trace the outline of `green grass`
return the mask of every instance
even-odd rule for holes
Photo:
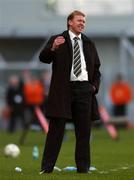
[[[79,179],[86,180],[86,179],[95,180],[101,179],[108,180],[125,180],[134,179],[134,131],[130,130],[119,130],[119,140],[115,141],[110,138],[105,129],[98,130],[94,129],[92,132],[92,138],[91,142],[92,152],[91,151],[92,157],[92,166],[96,167],[98,171],[94,171],[89,174],[79,174],[75,172],[54,172],[50,174],[40,175],[38,173],[40,169],[41,156],[42,154],[45,139],[45,135],[41,132],[34,132],[30,131],[28,135],[25,143],[23,146],[19,146],[21,150],[21,153],[19,157],[15,159],[10,158],[6,158],[3,153],[4,146],[9,143],[14,143],[18,144],[18,141],[20,136],[20,132],[17,132],[12,135],[10,135],[4,132],[0,132],[0,179],[9,179],[7,180],[14,179],[19,180],[23,179],[28,180],[32,179],[59,180],[72,180],[76,179],[81,180]],[[63,142],[62,146],[56,166],[63,168],[67,166],[75,166],[74,155],[75,139],[73,131],[67,132],[68,140],[64,141]],[[38,145],[39,149],[40,155],[38,160],[34,160],[32,157],[32,150],[34,145]],[[22,167],[22,173],[18,173],[13,169],[17,166]]]

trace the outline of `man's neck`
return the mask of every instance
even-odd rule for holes
[[[77,36],[78,36],[82,33],[78,33],[74,31],[71,29],[69,29],[71,32]]]
[[[81,34],[77,35],[73,32],[70,30],[69,29],[69,34],[71,39],[75,38],[73,37],[79,37],[77,38],[81,39]]]

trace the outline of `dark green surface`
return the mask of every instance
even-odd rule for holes
[[[14,133],[12,136],[4,132],[0,132],[0,180],[5,179],[17,179],[15,180],[24,179],[34,179],[63,180],[71,180],[75,179],[82,180],[88,179],[95,180],[99,179],[110,180],[123,180],[134,179],[134,130],[119,130],[119,139],[115,141],[111,139],[105,129],[98,130],[94,129],[92,133],[91,148],[92,146],[92,166],[96,167],[97,171],[92,172],[89,174],[79,174],[75,172],[54,172],[50,174],[40,175],[39,174],[41,157],[43,149],[44,142],[45,140],[45,136],[43,132],[36,132],[30,131],[28,135],[25,143],[23,146],[19,146],[21,150],[21,153],[19,157],[15,159],[10,158],[6,158],[3,153],[4,146],[9,143],[14,143],[18,144],[18,141],[20,136],[20,132]],[[67,166],[75,166],[74,155],[74,148],[75,140],[73,131],[66,132],[67,140],[64,140],[62,146],[61,150],[56,166],[63,168]],[[39,148],[40,155],[38,160],[33,160],[32,155],[32,150],[34,145],[37,145]],[[18,173],[14,170],[16,166],[22,167],[22,173]]]

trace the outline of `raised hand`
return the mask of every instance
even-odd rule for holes
[[[59,47],[59,46],[65,42],[65,38],[63,36],[59,36],[54,40],[51,50],[53,51]]]

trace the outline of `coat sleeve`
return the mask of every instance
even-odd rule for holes
[[[95,45],[93,45],[94,51],[93,49],[94,53],[94,63],[95,61],[94,67],[93,80],[92,84],[93,82],[93,86],[95,86],[96,90],[95,89],[95,94],[98,93],[99,88],[100,84],[100,80],[101,74],[99,69],[100,67],[100,62],[99,58]]]
[[[39,55],[39,57],[40,61],[46,63],[50,64],[55,58],[55,51],[51,51],[51,49],[53,42],[55,38],[55,36],[52,36],[48,41],[41,51]]]

